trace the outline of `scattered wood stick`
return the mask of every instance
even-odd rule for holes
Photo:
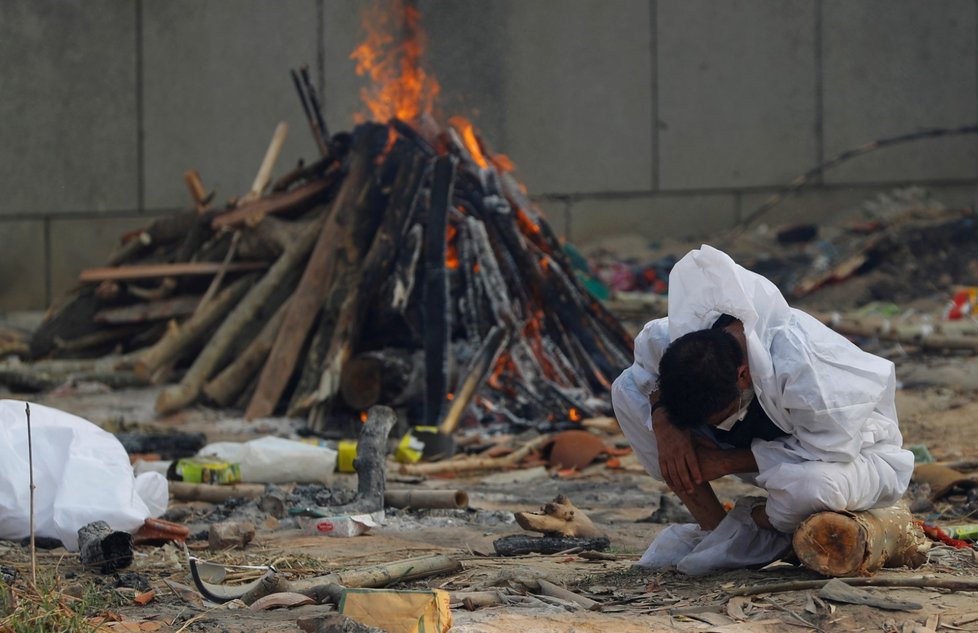
[[[978,591],[978,576],[922,575],[909,576],[880,574],[875,576],[846,577],[839,579],[852,586],[871,587],[910,587],[946,589],[954,591]],[[724,590],[731,596],[744,596],[771,593],[819,589],[832,579],[823,577],[823,579],[801,580],[756,584]]]
[[[97,322],[116,324],[142,322],[185,316],[192,313],[201,300],[200,296],[194,295],[180,296],[157,301],[103,309],[95,314],[94,319]]]
[[[451,592],[451,599],[450,603],[452,607],[463,606],[467,611],[472,611],[482,608],[506,605],[505,601],[502,595],[499,591],[464,591],[462,592]]]
[[[248,202],[258,199],[267,186],[270,181],[272,171],[280,153],[288,132],[288,124],[284,122],[280,122],[277,126],[259,168],[250,190],[242,199],[241,202]]]
[[[601,603],[566,589],[541,578],[536,581],[540,594],[574,603],[587,610],[594,610]]]
[[[230,264],[236,253],[238,243],[241,237],[241,231],[235,231],[232,236],[228,250],[221,264],[221,268],[214,277],[194,311],[195,313],[204,310],[220,287],[228,270]]]
[[[240,354],[215,377],[204,386],[203,392],[212,401],[223,406],[230,406],[260,369],[267,357],[284,318],[289,303],[287,299],[278,308],[275,313],[265,324],[259,333]]]
[[[401,474],[408,475],[429,475],[450,472],[460,473],[487,470],[499,470],[512,468],[533,452],[547,445],[552,439],[551,434],[544,434],[532,440],[513,452],[505,456],[497,458],[473,457],[445,460],[438,462],[414,464],[403,464],[400,469]]]
[[[29,403],[25,402],[26,417],[27,423],[28,449],[29,482],[30,516],[29,524],[32,578],[32,582],[35,587],[37,586],[37,575],[35,529],[35,486],[33,472],[33,463],[32,434]]]
[[[304,260],[322,227],[322,220],[309,225],[303,235],[285,251],[258,283],[254,285],[227,317],[193,363],[181,382],[164,390],[157,399],[156,408],[159,413],[172,412],[196,401],[204,384],[230,344],[235,340],[245,326],[251,322],[273,292],[292,270]]]
[[[192,483],[176,481],[169,481],[168,485],[170,494],[176,499],[184,501],[204,501],[217,504],[232,498],[241,498],[252,499],[261,497],[265,489],[264,484],[250,484],[242,483],[230,485],[219,485]]]
[[[199,174],[195,169],[184,171],[184,179],[194,203],[198,213],[202,213],[207,210],[207,206],[211,196],[206,192]]]
[[[338,572],[300,580],[290,581],[275,573],[269,573],[255,586],[243,591],[230,587],[219,587],[215,589],[222,593],[215,596],[225,601],[237,598],[248,604],[266,595],[281,592],[296,592],[318,599],[329,598],[331,591],[338,585],[349,588],[378,588],[401,582],[429,577],[434,575],[454,572],[461,569],[461,564],[457,559],[441,554],[430,555],[366,567],[361,569]]]
[[[267,215],[280,213],[303,206],[311,206],[324,197],[332,184],[332,179],[326,178],[310,182],[287,192],[273,193],[256,200],[242,204],[234,209],[216,216],[211,223],[214,229],[250,224],[255,225]]]
[[[209,304],[208,308],[196,313],[182,324],[172,328],[154,345],[143,352],[135,364],[136,375],[147,379],[163,366],[174,360],[191,345],[202,337],[214,324],[223,319],[247,291],[249,287],[254,281],[254,277],[243,277],[221,291]]]
[[[267,264],[263,262],[241,262],[225,265],[221,262],[186,262],[169,264],[148,264],[86,269],[79,274],[79,281],[83,283],[91,283],[109,280],[122,280],[145,279],[176,276],[190,276],[211,275],[219,273],[223,270],[227,272],[252,271],[267,268]]]

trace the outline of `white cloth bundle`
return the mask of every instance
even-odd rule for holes
[[[128,454],[116,437],[80,417],[52,408],[31,403],[30,408],[35,491],[35,535],[58,539],[70,550],[78,550],[77,530],[91,522],[102,520],[115,530],[133,532],[141,526],[146,518],[159,516],[167,509],[168,489],[166,479],[158,473],[146,473],[135,479]],[[30,477],[26,407],[23,401],[0,400],[0,538],[17,540],[30,536]]]

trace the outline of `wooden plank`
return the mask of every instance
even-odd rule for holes
[[[112,323],[126,323],[150,321],[183,316],[193,313],[202,297],[196,295],[175,297],[164,300],[103,309],[96,313],[94,317],[95,322]]]
[[[333,178],[326,177],[306,184],[287,192],[270,194],[252,202],[248,202],[230,211],[217,216],[212,222],[212,228],[216,229],[247,224],[256,224],[267,215],[278,213],[306,205],[312,205],[324,196],[333,182]]]
[[[85,269],[80,273],[79,281],[83,283],[92,283],[110,280],[127,280],[157,278],[179,276],[197,276],[218,274],[222,269],[228,272],[236,272],[263,269],[269,267],[267,262],[239,262],[225,265],[221,262],[186,262],[170,264],[151,264]]]

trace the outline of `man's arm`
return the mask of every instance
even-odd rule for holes
[[[702,477],[704,481],[711,481],[726,475],[741,473],[758,473],[758,467],[755,457],[750,449],[723,449],[698,445],[696,449],[697,460],[701,466]]]

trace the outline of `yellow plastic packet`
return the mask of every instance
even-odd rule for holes
[[[337,468],[339,472],[351,473],[355,472],[354,463],[357,452],[357,442],[352,440],[341,440],[337,446],[338,453],[337,460]]]
[[[449,593],[441,590],[404,591],[385,589],[346,589],[339,604],[339,613],[364,624],[381,628],[391,633],[446,633],[452,626]]]
[[[240,465],[236,463],[224,462],[208,458],[193,457],[178,460],[175,469],[177,475],[181,477],[182,481],[192,483],[217,484],[229,484],[236,483],[241,481]]]
[[[412,432],[408,432],[402,438],[395,452],[395,460],[400,463],[416,463],[421,459],[424,447],[424,442],[414,436]],[[415,428],[413,431],[437,433],[438,427],[420,426]]]

